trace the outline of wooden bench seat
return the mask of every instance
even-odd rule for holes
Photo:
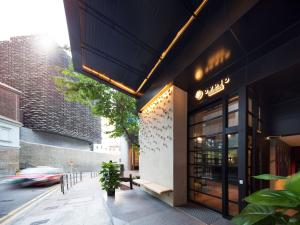
[[[133,182],[139,185],[144,185],[142,184],[150,183],[150,181],[139,179],[134,179]]]
[[[134,182],[137,183],[141,186],[147,189],[160,195],[164,193],[170,192],[174,191],[173,190],[169,188],[152,182],[145,180],[139,179],[135,179]]]

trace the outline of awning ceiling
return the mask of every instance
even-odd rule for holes
[[[192,0],[188,1],[176,0],[151,1],[147,0],[131,1],[118,0],[114,1],[110,0],[103,0],[99,1],[91,0],[64,0],[67,18],[74,64],[76,70],[97,76],[96,71],[106,76],[103,80],[105,80],[114,85],[110,80],[111,79],[126,86],[134,91],[138,90],[142,83],[156,63],[162,53],[168,46],[177,33],[192,15],[195,10],[202,2],[202,0]]]
[[[221,73],[226,73],[255,60],[283,43],[300,35],[300,5],[299,1],[289,0],[261,1],[257,0],[234,1],[226,0],[143,0],[64,0],[69,32],[74,66],[76,70],[108,84],[128,94],[138,96],[136,92],[155,67],[154,72],[140,90],[143,95],[139,100],[139,105],[143,105],[153,97],[163,86],[171,81],[184,90],[190,90],[199,86],[199,82],[195,82],[193,75],[200,65],[205,70],[214,56],[224,55],[222,62],[207,71],[201,83]],[[176,43],[157,67],[155,66],[162,55],[190,18],[195,19],[187,27]]]

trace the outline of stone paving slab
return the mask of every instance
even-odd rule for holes
[[[210,214],[206,209],[201,212],[201,208],[197,208],[199,216],[203,216],[200,219],[193,214],[189,214],[189,208],[185,207],[186,210],[170,206],[136,187],[132,190],[116,190],[116,197],[107,197],[106,192],[102,191],[98,182],[98,178],[88,178],[74,186],[64,195],[58,190],[45,198],[28,210],[14,218],[8,225],[99,225],[207,225],[230,225],[230,222],[224,219],[218,214]],[[192,210],[195,211],[194,207]]]
[[[42,224],[49,225],[112,225],[112,221],[108,213],[103,197],[103,193],[98,182],[98,178],[87,178],[83,181],[78,183],[70,189],[64,195],[58,190],[54,193],[35,205],[29,210],[20,215],[8,224],[10,225],[38,225]]]
[[[206,224],[213,225],[233,225],[230,221],[223,218],[221,214],[207,208],[203,206],[197,205],[192,203],[185,206],[179,207],[177,207],[177,208],[185,213],[198,219]]]
[[[197,213],[201,215],[201,219],[192,214],[190,214],[180,208],[172,207],[141,190],[135,187],[134,190],[121,191],[117,191],[115,197],[108,197],[104,195],[105,200],[109,209],[110,213],[113,218],[114,225],[195,225],[208,225],[230,225],[230,221],[226,220],[219,214],[210,210],[209,211],[205,208],[197,207],[198,212]],[[189,209],[188,205],[185,209]]]

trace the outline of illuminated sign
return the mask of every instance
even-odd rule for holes
[[[196,69],[194,75],[194,79],[197,81],[201,81],[204,76],[216,68],[221,65],[230,58],[231,53],[230,50],[223,48],[220,49],[212,54],[208,59],[205,65],[199,66]]]
[[[218,66],[224,63],[224,61],[228,60],[231,54],[229,50],[222,48],[211,56],[208,60],[207,65],[204,71],[207,73],[211,71]]]
[[[222,79],[217,83],[208,88],[203,91],[204,90],[197,90],[196,95],[195,93],[195,98],[198,100],[202,100],[205,95],[209,97],[210,97],[224,90],[225,90],[225,86],[230,83],[230,78],[228,77],[223,79]]]

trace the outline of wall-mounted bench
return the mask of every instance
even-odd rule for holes
[[[150,181],[139,179],[135,179],[133,182],[147,189],[160,195],[164,193],[172,192],[173,190],[169,188],[155,183]]]

